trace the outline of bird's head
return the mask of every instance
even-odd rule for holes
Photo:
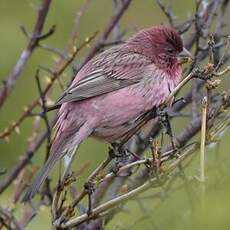
[[[183,56],[183,57],[192,55],[183,47],[183,42],[178,32],[174,28],[166,26],[155,26],[157,27],[152,27],[141,31],[136,34],[127,41],[127,43],[131,50],[132,50],[146,56],[152,60],[154,64],[163,69],[167,71],[170,71],[175,68],[179,66],[178,58]]]

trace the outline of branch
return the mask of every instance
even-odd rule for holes
[[[27,150],[23,155],[22,159],[18,162],[12,171],[6,175],[4,179],[0,182],[0,193],[2,193],[16,177],[19,172],[29,163],[35,152],[41,145],[47,137],[48,133],[49,132],[45,131],[41,133],[40,134],[36,140],[29,146]],[[96,33],[95,32],[92,36],[87,39],[77,48],[75,50],[69,60],[62,66],[60,68],[58,71],[51,80],[51,81],[46,87],[42,93],[42,95],[45,95],[51,87],[53,83],[56,79],[68,66],[74,59],[75,57],[81,49],[85,47],[96,35]],[[1,134],[0,133],[0,138],[3,136],[7,135],[19,125],[22,120],[24,120],[27,115],[39,102],[40,98],[38,98],[31,104],[25,112],[16,123],[7,130]],[[55,121],[51,122],[50,127],[52,127],[54,123],[54,122]]]
[[[159,6],[167,18],[169,22],[169,23],[173,28],[175,25],[175,21],[174,23],[175,18],[172,11],[172,1],[170,2],[170,6],[166,7],[161,0],[157,0],[157,2]]]
[[[4,223],[8,230],[9,229],[23,230],[24,228],[17,220],[13,214],[12,216],[12,213],[5,208],[0,207],[0,223],[2,218],[3,218]],[[14,229],[13,227],[14,225]],[[8,224],[9,223],[11,224]]]
[[[97,33],[98,32],[96,32],[88,38],[78,47],[71,53],[69,58],[65,62],[65,63],[60,66],[59,67],[55,72],[52,72],[53,76],[51,77],[49,82],[44,90],[43,89],[42,95],[46,95],[53,85],[54,83],[58,78],[66,69],[74,59],[79,52],[88,44],[94,39]],[[25,107],[25,110],[17,120],[16,122],[12,122],[12,124],[7,128],[0,132],[0,139],[3,138],[5,138],[11,134],[24,120],[27,117],[31,114],[33,109],[38,105],[39,105],[40,97],[36,99],[35,100],[35,101]]]
[[[54,30],[54,27],[51,28],[49,32],[43,35],[42,34],[42,30],[44,26],[47,14],[48,13],[51,0],[43,0],[43,1],[40,8],[38,12],[37,20],[34,27],[33,32],[31,36],[27,46],[22,52],[15,66],[12,71],[6,78],[3,83],[3,86],[0,92],[0,110],[1,108],[8,97],[21,73],[27,62],[31,56],[34,50],[37,46],[40,40],[44,39],[53,34]]]
[[[114,28],[121,18],[126,11],[130,4],[132,0],[122,0],[122,4],[120,4],[119,3],[120,7],[116,12],[111,18],[111,19],[103,31],[100,35],[100,36],[93,46],[93,47],[85,59],[80,68],[92,58],[101,48]]]
[[[84,214],[80,216],[68,221],[65,223],[61,224],[61,226],[56,225],[55,221],[54,224],[57,227],[67,228],[71,227],[76,226],[83,222],[94,218],[98,218],[99,215],[106,211],[111,209],[115,207],[119,204],[124,202],[136,196],[150,188],[155,186],[159,184],[159,181],[165,181],[165,179],[168,175],[172,173],[175,168],[186,158],[192,153],[192,151],[188,151],[182,155],[181,156],[181,157],[171,164],[165,172],[157,176],[159,177],[154,177],[150,179],[142,185],[130,191],[123,195],[121,195],[103,204],[98,206],[98,207],[93,209],[90,215]]]

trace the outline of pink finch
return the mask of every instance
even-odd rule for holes
[[[97,55],[93,58],[79,71],[71,85],[64,93],[57,103],[60,107],[56,124],[56,134],[51,149],[49,158],[38,174],[34,182],[27,192],[23,199],[24,202],[32,199],[56,162],[61,159],[64,155],[74,153],[79,146],[81,142],[90,136],[96,137],[112,143],[121,141],[128,132],[134,128],[137,120],[145,113],[155,107],[157,107],[163,103],[172,90],[176,87],[180,80],[182,70],[176,58],[183,52],[183,44],[179,34],[172,27],[158,26],[145,29],[135,34],[124,43],[111,48]]]

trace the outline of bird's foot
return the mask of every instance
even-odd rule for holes
[[[164,109],[161,109],[157,111],[157,112],[160,122],[165,129],[166,130],[166,134],[170,137],[171,144],[173,152],[172,157],[178,157],[179,155],[179,148],[177,146],[175,137],[174,137],[171,125],[169,118],[168,112]]]
[[[172,134],[172,130],[171,125],[169,120],[169,116],[167,111],[164,107],[163,109],[159,108],[161,109],[157,110],[157,115],[159,119],[160,122],[165,129],[166,131],[166,135],[167,133],[170,137],[174,136]]]
[[[126,153],[133,156],[135,160],[141,160],[141,157],[135,153],[128,149],[125,149]]]
[[[114,175],[117,176],[118,176],[118,173],[120,169],[122,166],[121,164],[117,163],[112,167],[112,169],[111,170]]]
[[[112,148],[110,146],[109,149],[109,155],[111,158],[111,159],[115,158],[119,158],[124,156],[126,152],[123,148],[123,145],[121,145],[118,143],[113,143],[111,144]]]
[[[90,216],[92,212],[92,195],[95,190],[95,185],[92,181],[88,181],[84,184],[84,188],[88,195],[88,206],[87,215]]]

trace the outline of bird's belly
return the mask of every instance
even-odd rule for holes
[[[110,142],[116,141],[120,139],[131,130],[135,127],[138,119],[147,111],[160,104],[164,101],[165,95],[153,94],[144,95],[141,93],[131,93],[125,89],[123,91],[108,95],[101,100],[97,104],[94,100],[94,107],[98,109],[94,116],[96,116],[96,114],[100,114],[100,118],[98,122],[98,125],[93,132],[93,136],[106,140]]]
[[[128,121],[116,126],[109,125],[107,126],[103,126],[96,128],[92,135],[94,137],[105,140],[108,142],[113,143],[113,142],[121,140],[125,138],[125,136],[135,128],[135,123],[133,123],[129,121]]]

